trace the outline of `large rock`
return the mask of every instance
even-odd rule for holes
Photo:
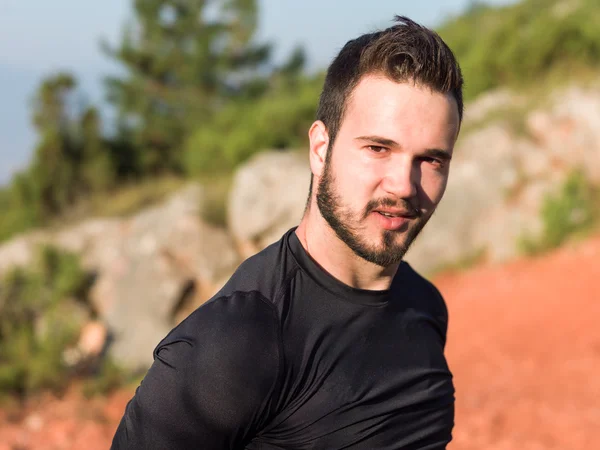
[[[585,90],[579,87],[570,88],[553,94],[550,108],[537,109],[527,117],[526,123],[527,129],[539,146],[543,147],[548,154],[554,171],[562,171],[566,169],[581,168],[590,180],[600,184],[600,88]]]
[[[289,229],[300,222],[307,200],[311,174],[307,157],[294,152],[269,151],[258,154],[244,165],[236,172],[229,198],[228,213],[228,227],[243,256],[248,256],[276,241]]]
[[[200,218],[203,194],[201,185],[190,185],[160,205],[143,211],[127,219],[92,219],[56,232],[36,231],[22,235],[0,247],[0,275],[13,267],[31,265],[39,245],[50,245],[79,254],[84,267],[96,276],[90,292],[91,307],[107,328],[110,344],[107,351],[115,360],[126,368],[144,370],[151,364],[153,348],[181,319],[216,292],[232,273],[240,260],[226,231],[206,224]]]
[[[483,254],[488,261],[497,262],[512,259],[519,253],[518,242],[523,235],[539,235],[543,228],[540,218],[540,211],[546,197],[557,190],[572,170],[581,168],[591,182],[600,184],[600,90],[573,87],[553,94],[550,105],[533,111],[526,116],[524,125],[525,135],[519,135],[507,126],[496,123],[474,132],[461,139],[456,148],[447,191],[437,211],[407,256],[408,260],[420,270],[428,272],[478,253]],[[493,111],[489,102],[484,102],[486,115]],[[498,108],[506,108],[506,102],[499,102]],[[479,120],[480,114],[471,114]]]
[[[79,224],[54,232],[43,230],[37,230],[20,235],[0,246],[0,277],[10,269],[17,267],[25,267],[33,263],[39,248],[46,245],[54,246],[63,250],[86,255],[93,249],[102,248],[98,243],[108,236],[114,234],[119,229],[120,219],[89,219]],[[98,265],[96,259],[92,257],[90,262],[84,257],[84,264],[94,269]]]
[[[90,248],[88,256],[94,255],[98,265],[99,277],[92,289],[91,298],[93,305],[108,325],[113,341],[109,353],[119,363],[131,369],[146,369],[152,361],[152,351],[156,345],[181,318],[180,311],[184,307],[189,311],[216,292],[219,281],[232,273],[239,261],[238,256],[225,232],[202,222],[200,218],[201,190],[197,185],[175,196],[163,205],[145,211],[121,224],[118,233],[107,236],[97,244],[102,248]]]

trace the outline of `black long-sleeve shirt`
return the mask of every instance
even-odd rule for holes
[[[454,387],[444,354],[448,318],[445,304],[437,289],[403,262],[400,266],[389,290],[373,291],[351,288],[325,272],[306,252],[292,228],[278,242],[245,261],[218,294],[194,312],[163,339],[154,351],[154,362],[126,409],[113,441],[112,450],[205,449],[291,450],[300,449],[444,449],[450,440],[454,421]]]

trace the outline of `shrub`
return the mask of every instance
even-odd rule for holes
[[[64,359],[65,349],[76,343],[82,323],[86,319],[79,313],[86,308],[79,302],[84,299],[89,280],[88,275],[82,268],[76,255],[59,251],[51,247],[40,248],[36,263],[27,269],[19,268],[13,270],[0,280],[0,393],[25,396],[44,389],[59,391],[63,390],[71,380],[74,372]]]
[[[529,236],[524,236],[520,239],[519,244],[521,251],[530,255],[540,253],[558,247],[570,238],[584,235],[593,229],[599,218],[599,212],[598,189],[590,184],[582,172],[577,169],[569,175],[557,194],[547,196],[542,206],[541,212],[543,225],[542,235],[536,239]]]
[[[596,0],[582,0],[569,2],[562,0],[525,0],[509,6],[494,7],[475,2],[466,13],[443,24],[438,31],[455,53],[461,65],[466,82],[465,97],[468,101],[487,90],[501,86],[529,86],[539,84],[541,79],[558,71],[561,75],[559,79],[577,76],[578,72],[593,68],[597,69],[600,65],[600,12]]]
[[[321,75],[311,79],[302,80],[295,84],[275,88],[267,95],[255,102],[233,103],[221,111],[209,122],[200,126],[187,141],[184,156],[184,164],[187,173],[193,175],[203,175],[216,172],[229,172],[257,152],[267,149],[290,149],[305,144],[307,140],[307,130],[314,119],[322,82]]]

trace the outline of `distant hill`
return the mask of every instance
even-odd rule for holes
[[[453,50],[460,62],[466,82],[465,97],[470,99],[487,90],[502,86],[525,86],[539,82],[541,78],[553,77],[559,81],[579,76],[600,68],[600,6],[597,0],[526,0],[509,6],[495,7],[476,2],[463,14],[446,22],[437,30]]]

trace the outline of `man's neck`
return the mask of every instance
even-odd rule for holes
[[[388,290],[399,264],[383,268],[367,261],[355,254],[338,236],[316,209],[316,205],[312,205],[307,211],[295,232],[307,253],[328,273],[345,284],[354,288],[370,290]]]

